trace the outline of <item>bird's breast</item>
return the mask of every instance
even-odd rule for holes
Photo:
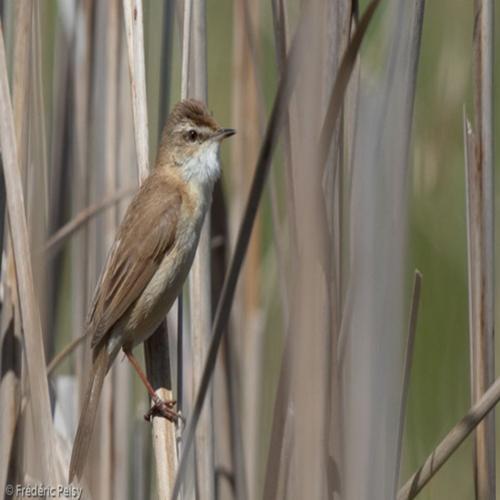
[[[156,272],[131,310],[125,325],[124,343],[132,347],[146,340],[154,331],[164,318],[180,293],[184,282],[192,265],[198,242],[205,211],[204,207],[198,206],[184,206],[184,213],[179,217],[174,245],[171,249],[163,258]]]

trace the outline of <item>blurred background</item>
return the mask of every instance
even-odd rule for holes
[[[212,486],[203,481],[199,440],[189,462],[183,498],[392,498],[403,361],[415,268],[423,274],[423,280],[404,427],[399,484],[403,484],[471,405],[465,167],[463,114],[473,119],[473,2],[456,0],[426,1],[419,50],[411,52],[419,28],[412,23],[418,1],[382,0],[370,23],[344,96],[340,118],[331,130],[326,152],[317,144],[341,57],[369,1],[316,1],[310,7],[311,23],[298,58],[298,81],[286,114],[259,208],[209,395]],[[69,341],[83,334],[85,313],[108,249],[138,177],[123,4],[135,2],[80,0],[0,0],[0,8],[23,183],[36,293],[41,312],[46,361],[51,360]],[[183,77],[184,1],[142,0],[150,166],[154,164],[160,129],[171,106],[181,98],[182,79],[188,77],[187,95],[196,94],[206,66],[207,105],[220,125],[237,129],[237,135],[222,147],[223,176],[215,191],[211,215],[211,308],[214,313],[225,273],[235,246],[259,153],[285,62],[283,42],[287,47],[309,8],[298,1],[208,0],[192,4],[206,10],[206,40],[193,41],[189,70]],[[141,418],[149,406],[145,391],[126,363],[117,360],[105,389],[87,479],[93,498],[159,498],[150,426]],[[2,378],[2,480],[21,482],[43,476],[31,419],[24,356],[6,350],[8,332],[20,338],[13,258],[5,231],[2,265],[2,375],[9,355],[20,362],[11,392]],[[48,378],[58,453],[63,478],[79,413],[79,397],[90,359],[88,342],[69,354]],[[470,437],[417,497],[425,499],[474,499],[473,449]],[[196,389],[193,361],[193,304],[187,285],[184,293],[183,394],[178,394],[176,311],[168,320],[173,393],[189,420]],[[77,217],[83,217],[79,229],[54,241],[50,237]],[[494,85],[494,120],[498,123],[500,99]],[[208,346],[210,330],[205,328],[202,341]],[[496,8],[494,26],[500,26],[500,10]],[[418,72],[412,71],[411,57],[416,57]],[[324,170],[320,158],[324,152],[328,158]],[[500,477],[498,445],[496,475]]]

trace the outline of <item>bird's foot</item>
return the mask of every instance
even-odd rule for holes
[[[178,419],[182,418],[179,413],[174,410],[176,400],[164,401],[157,396],[153,400],[153,404],[149,411],[144,415],[145,420],[150,421],[152,417],[161,416],[172,422],[177,423]]]

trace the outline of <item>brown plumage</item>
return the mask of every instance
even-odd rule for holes
[[[218,126],[213,117],[207,113],[207,110],[204,104],[194,99],[189,99],[178,103],[172,110],[166,123],[165,130],[166,134],[171,134],[174,127],[180,122],[187,120],[199,127],[206,127],[217,131]]]
[[[97,288],[87,321],[89,329],[94,331],[90,348],[96,348],[113,326],[136,300],[157,270],[165,255],[174,244],[183,190],[169,178],[156,172],[147,178],[139,192],[130,205],[119,229],[102,275],[102,281]],[[143,216],[147,213],[147,219]]]
[[[88,452],[104,378],[121,348],[131,360],[131,349],[150,336],[162,320],[178,295],[192,263],[204,217],[210,201],[213,185],[219,174],[218,150],[221,140],[233,134],[233,130],[220,128],[201,103],[190,100],[177,103],[167,121],[159,150],[156,167],[145,181],[130,204],[117,233],[96,289],[87,320],[87,330],[92,337],[93,360],[71,458],[69,473],[69,481],[82,476]],[[175,419],[175,414],[163,404],[164,417]],[[151,395],[155,398],[153,389],[148,386]]]

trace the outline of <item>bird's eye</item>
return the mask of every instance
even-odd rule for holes
[[[189,140],[189,141],[194,142],[198,139],[198,134],[194,129],[190,129],[192,130],[189,130],[187,136]]]

